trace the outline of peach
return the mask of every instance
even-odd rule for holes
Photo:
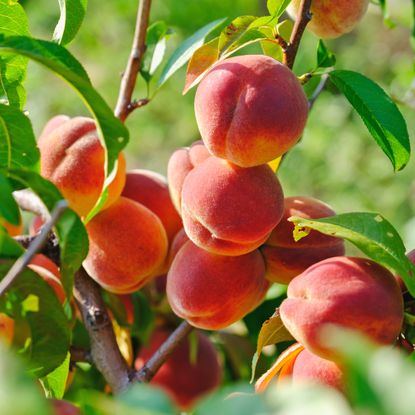
[[[98,200],[104,183],[104,167],[105,159],[104,150],[100,142],[94,120],[83,117],[77,117],[67,120],[61,120],[55,125],[50,127],[46,126],[44,131],[38,141],[38,145],[41,156],[41,174],[57,186],[72,208],[81,216],[86,216]],[[118,168],[117,173],[109,188],[109,194],[104,208],[110,206],[120,195],[125,182],[125,159],[121,153],[118,159]]]
[[[4,313],[0,313],[0,339],[8,345],[12,343],[14,335],[14,320]]]
[[[273,229],[280,221],[283,211],[283,191],[277,178],[269,166],[265,165],[247,168],[242,168],[216,157],[209,157],[192,170],[187,176],[183,184],[182,195],[182,217],[185,230],[189,238],[197,245],[213,253],[221,255],[241,255],[252,251],[264,243]]]
[[[115,203],[95,216],[86,226],[90,243],[88,255],[84,262],[84,266],[89,275],[108,291],[118,294],[128,294],[137,290],[153,277],[165,260],[168,245],[166,233],[160,219],[152,212],[144,206],[125,197],[120,197]]]
[[[41,216],[35,216],[32,221],[29,227],[29,234],[31,235],[35,235],[40,232],[41,229],[44,224],[44,221]]]
[[[336,38],[353,30],[365,14],[370,0],[313,0],[311,7],[312,18],[307,27],[313,33],[317,36],[324,39],[331,38]],[[293,0],[288,8],[289,14],[293,17],[297,15],[300,6],[301,0]]]
[[[13,236],[17,236],[22,234],[23,232],[23,223],[20,217],[20,223],[17,225],[12,224],[4,219],[5,218],[0,217],[0,226],[3,226],[6,230],[9,235],[13,237]]]
[[[304,238],[296,243],[293,236],[294,224],[287,220],[292,216],[297,216],[309,219],[316,219],[335,215],[335,213],[328,205],[314,198],[301,196],[287,197],[284,201],[284,211],[282,219],[272,232],[269,238],[262,247],[261,250],[265,258],[267,269],[267,277],[270,281],[284,284],[288,284],[291,280],[312,265],[329,257],[344,255],[345,250],[343,240],[322,234],[316,231],[312,231]]]
[[[81,415],[81,410],[76,406],[69,402],[64,400],[52,399],[51,400],[54,415]]]
[[[211,156],[201,140],[195,142],[189,147],[176,150],[169,159],[168,166],[168,182],[171,199],[178,213],[181,213],[181,193],[184,181],[187,175],[195,166],[199,164],[207,158]]]
[[[160,174],[147,170],[140,170],[138,169],[127,172],[125,186],[121,195],[140,203],[149,209],[159,217],[166,231],[170,243],[175,235],[182,227],[182,222],[171,200],[166,179]]]
[[[167,297],[170,305],[175,313],[196,327],[212,330],[216,330],[226,327],[242,318],[262,301],[270,284],[265,279],[265,267],[263,259],[258,250],[239,256],[220,256],[201,249],[188,240],[177,254],[172,264],[167,277]]]
[[[285,153],[296,143],[302,134],[306,123],[308,112],[308,102],[301,85],[294,73],[286,66],[271,57],[260,55],[245,55],[227,59],[213,66],[198,87],[195,98],[195,114],[200,133],[207,148],[214,156],[226,159],[242,167],[251,167],[269,162]]]
[[[194,362],[191,357],[191,351],[190,340],[187,338],[182,342],[168,359],[161,367],[150,383],[155,386],[159,387],[168,394],[180,409],[184,410],[189,409],[201,398],[218,387],[221,382],[221,368],[216,350],[209,338],[197,331],[197,352]],[[171,332],[164,330],[158,329],[153,333],[148,345],[142,348],[135,362],[136,369],[140,369],[149,358],[158,350],[160,346],[169,336]]]
[[[304,345],[307,349],[321,357],[330,359],[335,358],[335,353],[325,345],[321,333],[322,327],[329,323],[356,330],[367,336],[374,341],[383,344],[392,344],[400,332],[403,320],[403,299],[398,285],[392,274],[386,269],[369,259],[352,257],[333,257],[322,261],[312,266],[291,281],[288,286],[287,297],[282,303],[279,310],[283,323],[297,341]]]
[[[176,235],[171,244],[169,252],[169,263],[170,265],[181,248],[186,242],[190,240],[186,233],[184,229],[182,228]]]

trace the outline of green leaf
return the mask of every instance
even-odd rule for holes
[[[269,13],[273,16],[280,17],[284,12],[288,6],[290,4],[291,0],[268,0],[267,2],[267,6]]]
[[[1,301],[6,301],[13,310],[13,316],[17,317],[15,314],[25,317],[30,327],[31,335],[31,340],[29,346],[24,352],[24,356],[28,361],[28,372],[34,376],[39,377],[45,376],[60,366],[65,359],[70,345],[70,332],[68,328],[68,323],[62,307],[53,289],[37,274],[29,269],[25,269],[14,282]],[[13,263],[12,261],[4,261],[0,266],[0,279],[4,278]],[[37,297],[38,307],[22,309],[22,306],[29,297]]]
[[[40,155],[30,120],[18,109],[5,105],[0,104],[0,168],[26,168],[38,172]]]
[[[334,66],[336,62],[336,58],[334,54],[330,51],[329,51],[324,42],[320,39],[318,44],[317,53],[317,68],[323,68],[332,67]]]
[[[19,108],[23,108],[26,97],[25,91],[22,85],[26,75],[28,59],[13,53],[0,53],[0,95],[5,95],[10,106]],[[0,0],[1,13],[0,14],[0,34],[4,36],[13,35],[21,35],[30,36],[27,16],[22,6],[16,2],[11,2],[8,0]]]
[[[90,82],[87,74],[80,63],[63,47],[55,43],[19,36],[0,39],[0,52],[3,51],[17,53],[28,57],[33,60],[38,62],[50,69],[72,86],[79,94],[87,107],[97,122],[97,129],[101,142],[104,147],[106,160],[105,169],[105,173],[106,179],[101,197],[86,219],[87,222],[97,213],[105,201],[106,197],[106,190],[116,174],[116,164],[119,152],[126,146],[129,136],[126,127],[114,115],[110,108],[103,99],[92,86]]]
[[[43,386],[46,392],[47,399],[48,398],[62,399],[64,395],[70,366],[70,353],[68,353],[63,363],[41,380]]]
[[[60,9],[60,18],[55,29],[53,36],[53,40],[62,45],[66,45],[72,41],[78,32],[86,14],[87,0],[58,0]]]
[[[23,247],[17,242],[6,232],[4,228],[0,226],[0,258],[17,258],[24,253]]]
[[[137,292],[132,295],[134,310],[134,320],[131,333],[132,333],[132,336],[139,338],[142,343],[146,343],[148,341],[154,327],[155,321],[155,316],[154,311],[151,306],[146,296],[141,292]]]
[[[66,209],[59,220],[56,225],[56,229],[59,240],[60,252],[60,270],[63,287],[68,298],[71,298],[72,292],[74,274],[80,267],[88,252],[88,238],[85,227],[76,213],[70,209]],[[8,175],[10,178],[33,190],[40,198],[50,213],[58,201],[62,200],[63,198],[58,189],[50,182],[39,175],[29,171],[23,170],[9,170]]]
[[[140,70],[141,74],[147,83],[149,83],[162,61],[166,50],[166,38],[170,33],[166,23],[162,21],[159,21],[154,23],[148,28],[146,38],[146,50]]]
[[[235,44],[241,44],[241,39],[249,30],[250,25],[258,18],[254,16],[240,16],[233,20],[221,33],[219,37],[219,41],[218,48],[222,55],[236,48]],[[262,34],[263,38],[265,36]]]
[[[405,247],[400,236],[392,225],[382,216],[376,213],[357,212],[343,214],[336,216],[315,220],[311,220],[298,217],[292,217],[288,220],[295,223],[294,235],[296,240],[303,238],[313,229],[325,234],[348,240],[361,250],[365,254],[374,261],[393,271],[403,279],[411,295],[415,296],[415,267],[405,255]]]
[[[395,171],[399,171],[405,167],[409,160],[410,154],[410,143],[406,123],[401,113],[396,105],[386,93],[375,83],[361,74],[352,71],[338,70],[330,72],[329,77],[334,84],[346,97],[360,116],[371,134],[381,148],[391,161]]]
[[[13,188],[6,177],[0,173],[0,216],[4,218],[8,222],[14,225],[19,225],[21,220],[19,208],[15,200],[12,195]]]
[[[157,87],[159,88],[179,69],[187,62],[198,48],[203,45],[204,41],[209,34],[217,28],[222,25],[225,19],[218,19],[204,26],[183,42],[173,53],[165,66],[157,83]]]

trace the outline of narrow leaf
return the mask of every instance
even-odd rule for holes
[[[49,398],[62,399],[65,392],[66,385],[68,377],[70,365],[70,353],[68,353],[63,363],[41,380],[43,386],[46,392],[46,397]]]
[[[164,68],[156,86],[159,88],[179,69],[188,61],[196,50],[203,44],[205,39],[210,33],[223,24],[226,19],[218,19],[208,24],[200,29],[187,39],[175,50]]]
[[[0,53],[0,95],[4,94],[10,106],[19,108],[23,108],[26,97],[25,91],[22,85],[26,75],[28,59],[13,53]],[[0,14],[0,34],[4,36],[13,35],[22,35],[29,36],[28,21],[27,16],[22,6],[16,2],[11,2],[7,0],[0,0],[1,13]]]
[[[320,39],[317,50],[317,68],[324,68],[331,67],[335,65],[336,61],[335,55],[330,51],[329,51],[324,42]]]
[[[15,200],[12,195],[13,190],[11,185],[6,177],[0,172],[0,216],[4,218],[8,222],[14,225],[19,225],[21,220],[19,209],[17,204]]]
[[[23,247],[17,242],[6,232],[4,228],[0,226],[0,258],[17,258],[24,253]]]
[[[89,214],[86,221],[90,220],[99,210],[106,197],[106,189],[113,179],[116,173],[116,164],[119,152],[125,147],[128,141],[128,131],[124,125],[114,115],[110,108],[99,94],[92,86],[86,73],[82,66],[66,49],[55,43],[19,36],[7,38],[0,40],[0,52],[4,51],[16,53],[26,56],[35,61],[47,67],[61,77],[68,83],[79,93],[88,109],[95,118],[97,122],[97,129],[102,144],[105,150],[106,161],[105,168],[105,172],[106,178],[102,195],[96,206]]]
[[[87,0],[58,0],[60,9],[60,18],[55,29],[53,36],[53,40],[62,45],[65,45],[69,43],[73,40],[80,28],[86,14]]]
[[[248,31],[250,26],[258,17],[252,16],[240,16],[232,21],[221,33],[219,37],[219,42],[218,47],[220,51],[224,53],[231,48],[231,46],[235,43]]]
[[[36,143],[35,137],[30,120],[18,109],[5,105],[0,104],[0,168],[26,168],[38,172],[40,155]]]
[[[381,87],[361,74],[352,71],[336,70],[329,73],[330,79],[345,96],[360,116],[371,134],[381,148],[391,161],[393,166],[396,171],[403,169],[409,161],[410,151],[410,143],[406,123],[401,113],[396,105]]]
[[[290,4],[291,0],[268,0],[267,2],[267,6],[269,13],[273,16],[280,17],[284,12],[288,6]]]
[[[348,240],[361,250],[365,254],[374,261],[393,271],[403,279],[411,295],[415,296],[415,267],[405,255],[405,247],[401,238],[393,226],[382,216],[376,213],[356,212],[315,220],[311,220],[298,217],[293,217],[288,219],[296,224],[294,234],[300,230],[306,230],[306,232],[298,238],[306,237],[307,230],[314,229],[324,234],[333,236]]]

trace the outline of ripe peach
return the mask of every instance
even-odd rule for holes
[[[308,102],[299,81],[289,68],[271,57],[260,55],[245,55],[227,59],[215,65],[200,83],[195,96],[195,111],[197,123],[203,140],[209,151],[217,157],[226,159],[242,167],[251,167],[266,163],[283,154],[295,144],[303,133],[308,113]]]
[[[208,338],[197,331],[197,354],[194,361],[191,360],[190,341],[187,337],[178,347],[162,366],[150,383],[163,389],[172,399],[180,409],[184,410],[189,409],[194,405],[197,400],[218,387],[221,381],[221,369],[216,350]],[[135,362],[136,369],[140,369],[149,358],[158,350],[160,346],[169,336],[170,332],[158,329],[154,332],[151,338],[149,345],[141,349],[139,354]]]
[[[166,179],[160,174],[147,170],[140,170],[138,169],[127,172],[125,186],[121,195],[142,204],[158,216],[163,224],[170,242],[171,242],[175,235],[182,227],[182,222],[171,200]]]
[[[182,228],[176,235],[171,244],[169,252],[169,263],[170,265],[181,248],[186,242],[190,240],[186,233],[184,229]]]
[[[45,131],[38,140],[41,157],[41,174],[57,186],[74,210],[81,216],[86,216],[96,203],[100,195],[104,181],[104,151],[99,139],[96,129],[95,122],[91,119],[83,117],[76,117],[71,119],[58,121],[54,128],[46,126]],[[119,197],[125,182],[125,159],[121,153],[118,159],[118,170],[116,176],[110,186],[108,198],[104,207],[108,207]]]
[[[222,256],[214,254],[199,248],[190,241],[187,241],[177,254],[172,264],[167,277],[167,298],[174,312],[196,327],[215,330],[223,328],[235,322],[243,317],[260,303],[266,294],[269,284],[265,278],[265,267],[263,259],[258,250],[239,256]]]
[[[169,159],[168,168],[168,182],[171,199],[176,209],[180,213],[181,211],[181,194],[183,183],[187,175],[195,166],[199,164],[207,158],[210,157],[210,154],[201,140],[195,142],[189,147],[176,150]]]
[[[313,0],[311,7],[312,18],[307,27],[313,33],[317,36],[324,39],[338,37],[353,30],[365,14],[370,0]],[[299,0],[293,0],[288,8],[289,14],[293,17],[297,15],[301,1]]]
[[[392,274],[386,269],[369,259],[350,257],[333,257],[320,262],[312,266],[291,281],[288,287],[287,297],[280,306],[281,319],[294,338],[312,352],[324,358],[330,359],[335,357],[333,351],[328,348],[321,337],[321,329],[325,324],[330,323],[357,330],[377,342],[383,344],[390,344],[394,342],[400,331],[403,320],[403,299],[398,285]]]
[[[44,221],[41,216],[35,216],[32,221],[29,227],[29,234],[31,235],[35,235],[40,232],[41,228],[44,224]]]
[[[77,407],[68,401],[55,399],[51,399],[52,406],[54,415],[81,415],[81,410]]]
[[[294,224],[287,220],[292,216],[297,216],[310,219],[316,219],[335,215],[335,213],[328,205],[314,198],[298,196],[285,198],[283,218],[274,229],[266,243],[262,246],[261,251],[265,258],[267,269],[267,277],[270,281],[284,284],[288,284],[291,280],[312,265],[329,257],[344,255],[344,244],[343,240],[322,234],[316,231],[311,231],[309,235],[296,243],[293,236]]]
[[[97,214],[86,226],[90,243],[88,255],[84,262],[84,266],[91,277],[107,290],[119,294],[126,294],[136,291],[155,275],[154,273],[160,268],[164,261],[167,253],[167,236],[160,219],[152,212],[144,206],[125,197],[120,197],[113,205]]]
[[[0,313],[0,339],[6,343],[8,346],[12,343],[14,335],[14,320],[7,315],[3,313]]]
[[[214,253],[221,255],[241,255],[252,251],[260,246],[268,237],[273,229],[280,221],[283,211],[283,191],[277,178],[269,166],[265,165],[247,168],[242,168],[216,157],[209,157],[190,172],[183,183],[182,196],[182,217],[185,230],[189,238],[200,247]]]

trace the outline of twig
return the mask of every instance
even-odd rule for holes
[[[132,97],[136,82],[138,73],[146,47],[145,44],[146,34],[149,21],[149,17],[151,4],[151,0],[140,0],[137,16],[134,38],[132,48],[125,72],[122,77],[119,95],[115,110],[115,115],[123,121],[124,121],[133,110],[139,106],[133,106]]]
[[[82,267],[75,275],[74,292],[74,296],[82,315],[84,323],[90,337],[92,361],[105,378],[114,393],[119,393],[126,389],[131,381],[133,374],[121,354],[118,347],[110,318],[100,292],[100,288],[89,276]]]
[[[168,358],[174,351],[177,347],[184,339],[193,329],[193,327],[187,321],[183,321],[169,337],[159,348],[154,354],[144,365],[141,369],[137,371],[134,377],[134,380],[140,382],[148,382],[152,379],[159,369]]]
[[[329,75],[327,74],[323,74],[321,78],[320,82],[314,91],[308,102],[309,107],[309,111],[311,110],[317,99],[324,89],[326,85],[329,78]]]
[[[0,297],[4,294],[15,280],[24,270],[30,262],[35,254],[40,250],[47,240],[52,228],[57,222],[64,211],[68,206],[67,200],[62,200],[57,203],[51,214],[50,220],[46,222],[38,236],[35,239],[30,245],[28,249],[13,265],[2,281],[0,283]]]
[[[50,215],[47,209],[42,202],[38,196],[29,189],[25,189],[13,192],[13,196],[20,208],[24,210],[32,212],[42,217],[45,222],[50,219]]]
[[[71,363],[83,362],[92,363],[92,359],[91,352],[88,350],[75,347],[72,346],[70,349],[70,357]]]
[[[310,9],[312,0],[301,0],[300,6],[298,12],[298,13],[290,39],[290,40],[285,50],[283,50],[283,63],[292,69],[302,36],[307,25],[311,19],[311,14]]]
[[[285,52],[286,51],[288,47],[288,43],[281,35],[277,34],[275,35],[275,39],[278,45],[282,48],[283,52]]]

